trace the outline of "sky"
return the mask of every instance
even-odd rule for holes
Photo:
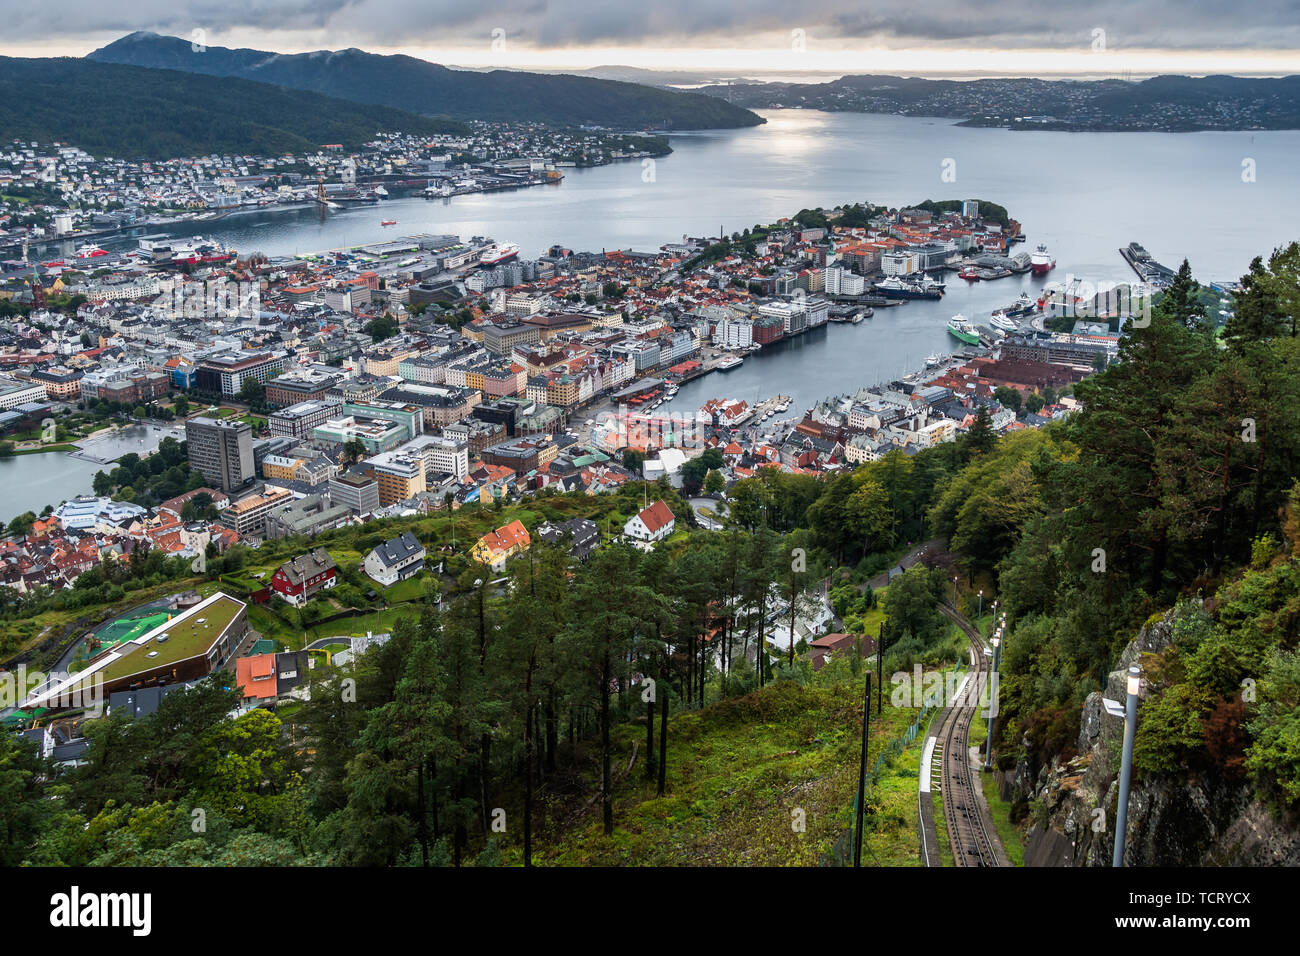
[[[449,65],[522,69],[581,69],[612,64],[663,70],[707,70],[738,73],[864,72],[956,75],[967,72],[1009,75],[1190,73],[1300,74],[1300,21],[1297,0],[1093,0],[1083,5],[1054,0],[1000,0],[975,4],[941,0],[896,0],[878,4],[847,0],[523,0],[107,0],[0,0],[0,54],[15,56],[80,56],[138,29],[179,36],[212,46],[242,46],[288,53],[354,47],[381,53],[401,52]]]

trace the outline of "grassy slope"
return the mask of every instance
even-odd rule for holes
[[[741,698],[729,699],[670,720],[667,796],[657,799],[654,786],[643,781],[641,759],[616,790],[614,835],[604,837],[597,803],[561,832],[541,835],[536,863],[551,865],[816,865],[851,824],[860,749],[860,687],[847,683],[807,687],[784,681]],[[915,818],[919,741],[899,755],[870,795],[863,858],[868,865],[919,865]],[[905,731],[916,712],[887,706],[882,717],[872,719],[872,765],[879,750]],[[618,728],[614,765],[619,769],[626,767],[632,741],[644,744],[644,728]],[[796,808],[805,812],[806,832],[796,833],[791,823]]]

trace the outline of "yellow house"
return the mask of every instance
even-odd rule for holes
[[[495,571],[503,570],[509,557],[528,550],[531,543],[529,533],[518,519],[508,524],[486,534],[475,543],[470,553],[473,560],[490,567]]]

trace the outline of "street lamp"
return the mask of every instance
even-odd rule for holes
[[[1128,670],[1126,685],[1127,696],[1126,707],[1123,712],[1125,720],[1125,734],[1122,755],[1119,795],[1112,867],[1123,867],[1128,803],[1132,765],[1132,757],[1136,726],[1138,698],[1141,685],[1141,672],[1137,665],[1131,665]],[[1118,717],[1120,712],[1120,705],[1114,701],[1103,699],[1107,712]]]
[[[996,704],[998,677],[998,670],[1000,659],[1001,627],[994,634],[991,640],[993,648],[993,669],[990,676],[989,691],[988,726],[986,745],[986,757],[984,769],[988,771],[992,771],[992,752],[994,721],[996,710]]]
[[[978,592],[978,599],[977,622],[982,622],[982,588]],[[982,628],[982,624],[978,625]]]

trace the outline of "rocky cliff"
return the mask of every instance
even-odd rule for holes
[[[1123,701],[1127,668],[1144,654],[1160,653],[1172,639],[1171,614],[1148,624],[1125,649],[1103,692],[1090,693],[1082,709],[1077,757],[1064,762],[1056,760],[1034,775],[1024,759],[999,782],[1007,800],[1028,799],[1033,810],[1025,855],[1025,866],[1110,866],[1112,858],[1124,720],[1106,714],[1101,698]],[[1126,866],[1300,865],[1300,831],[1295,820],[1285,820],[1257,800],[1252,785],[1203,775],[1187,781],[1135,775],[1130,796],[1125,859]]]

